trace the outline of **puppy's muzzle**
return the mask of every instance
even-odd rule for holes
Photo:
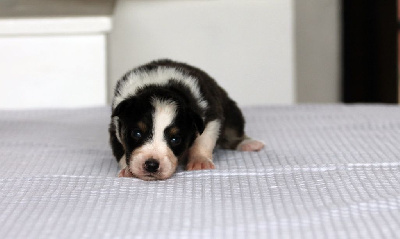
[[[146,160],[144,164],[144,167],[145,171],[149,172],[150,173],[156,173],[159,169],[160,164],[159,163],[156,159],[151,159],[153,158]]]

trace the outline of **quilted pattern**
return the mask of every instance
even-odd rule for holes
[[[214,154],[216,169],[209,171],[184,171],[181,166],[172,178],[164,181],[147,182],[132,178],[117,178],[117,164],[108,145],[107,125],[109,121],[109,108],[58,110],[0,111],[0,238],[219,238],[397,238],[400,224],[400,107],[384,105],[301,105],[297,106],[269,106],[244,108],[248,134],[265,142],[266,148],[259,152],[242,152],[223,150],[216,150]]]

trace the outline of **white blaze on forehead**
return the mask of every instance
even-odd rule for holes
[[[154,98],[152,104],[154,108],[153,119],[153,137],[152,144],[155,144],[156,147],[160,147],[160,143],[165,144],[164,134],[164,130],[171,124],[176,116],[177,108],[177,107],[176,103],[172,101],[167,101]]]

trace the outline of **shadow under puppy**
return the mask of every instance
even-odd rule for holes
[[[119,177],[137,177],[144,180],[157,180],[170,178],[176,170],[179,161],[186,161],[186,170],[214,169],[212,158],[213,150],[217,145],[225,149],[235,149],[243,151],[257,151],[263,148],[263,143],[248,137],[243,130],[245,122],[242,113],[234,101],[228,97],[227,93],[204,71],[189,65],[168,60],[158,60],[138,67],[125,74],[117,83],[112,104],[112,117],[109,129],[111,149],[121,168]]]

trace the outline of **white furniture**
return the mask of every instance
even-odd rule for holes
[[[293,9],[294,2],[290,0],[236,1],[143,1],[119,0],[114,12],[114,0],[17,0],[2,0],[0,4],[0,108],[75,107],[103,105],[109,102],[115,82],[128,70],[137,65],[159,58],[168,58],[189,63],[203,69],[216,79],[240,105],[269,104],[291,104],[295,102],[295,74],[293,42],[294,38]],[[111,32],[111,20],[114,24]],[[106,37],[109,31],[111,37]]]
[[[111,30],[111,16],[75,16],[53,17],[41,16],[29,17],[16,15],[17,17],[8,16],[0,20],[0,108],[79,107],[102,105],[106,105],[106,71],[107,67],[106,54],[106,34]],[[35,2],[46,2],[37,0]]]

